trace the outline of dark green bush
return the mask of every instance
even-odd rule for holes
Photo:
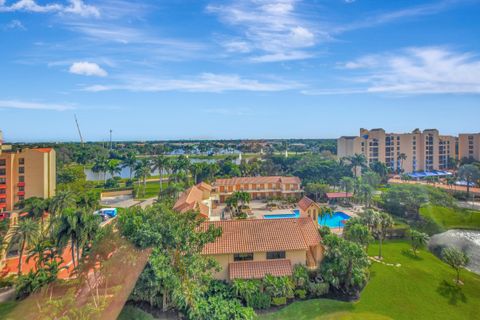
[[[306,288],[307,286],[307,291],[309,295],[310,296],[316,298],[323,296],[327,294],[329,290],[329,284],[327,283],[321,282],[315,283],[317,282],[308,282]]]
[[[266,309],[270,308],[271,304],[271,297],[267,294],[260,292],[258,292],[254,294],[247,300],[247,306],[257,310],[262,309]]]

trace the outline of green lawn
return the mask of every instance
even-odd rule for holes
[[[420,209],[421,216],[429,217],[431,218],[442,227],[445,229],[452,229],[456,228],[467,229],[480,229],[480,211],[466,209],[460,208],[451,208],[435,206],[425,206]]]
[[[160,186],[158,181],[153,181],[151,182],[147,182],[145,191],[145,195],[144,196],[142,192],[143,188],[143,185],[140,185],[134,187],[138,190],[136,198],[139,199],[146,199],[158,196],[160,190]],[[163,182],[163,185],[164,191],[168,184],[167,182]]]
[[[118,320],[134,320],[132,319],[139,320],[153,320],[157,319],[155,318],[150,314],[140,309],[133,306],[128,305],[126,306],[125,306],[117,319]]]
[[[17,302],[15,301],[10,301],[6,302],[0,303],[0,319],[4,319],[13,309],[17,304]]]
[[[392,267],[374,263],[371,268],[371,280],[362,293],[360,301],[353,303],[342,302],[323,299],[294,303],[276,313],[261,316],[260,319],[293,319],[297,320],[356,319],[368,320],[397,319],[401,320],[420,319],[480,319],[480,276],[463,270],[461,276],[466,285],[458,288],[453,281],[455,276],[453,270],[430,253],[426,251],[421,251],[417,259],[411,253],[408,243],[400,241],[392,241],[384,245],[385,262],[400,263],[402,267]],[[370,246],[370,256],[377,254],[378,246]]]

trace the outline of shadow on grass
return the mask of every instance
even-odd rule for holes
[[[462,293],[462,288],[457,285],[450,283],[445,280],[443,280],[437,289],[437,292],[444,297],[448,299],[449,304],[453,305],[457,305],[458,301],[459,302],[467,303],[467,298],[463,292]]]
[[[413,260],[420,261],[425,260],[422,257],[418,256],[418,252],[416,256],[410,249],[408,250],[403,250],[401,251],[402,255]]]

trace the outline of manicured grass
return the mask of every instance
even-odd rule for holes
[[[0,303],[0,319],[5,319],[6,317],[13,309],[17,304],[17,302],[15,301],[10,301],[6,302]]]
[[[150,314],[140,309],[133,306],[128,305],[126,306],[125,306],[117,319],[118,320],[133,320],[131,319],[140,320],[153,320],[157,319],[155,318]]]
[[[419,209],[422,216],[428,217],[432,218],[435,222],[445,229],[452,229],[456,228],[467,229],[480,229],[480,211],[472,210],[461,208],[451,208],[435,206],[426,206]]]
[[[401,268],[374,263],[371,268],[371,278],[369,283],[362,293],[359,301],[354,303],[342,302],[323,299],[294,303],[275,313],[261,316],[260,319],[293,319],[297,320],[356,319],[374,320],[393,319],[405,320],[416,319],[480,319],[480,276],[476,275],[465,270],[461,274],[461,279],[466,283],[462,286],[456,286],[453,280],[455,275],[453,270],[429,252],[422,250],[417,258],[411,253],[409,244],[402,241],[387,242],[383,247],[384,260],[388,263],[401,264]],[[371,256],[376,255],[378,251],[378,246],[372,245],[369,251]]]
[[[160,186],[158,181],[153,181],[151,182],[147,182],[145,191],[145,195],[144,196],[142,192],[143,188],[143,185],[141,184],[134,186],[137,190],[137,194],[136,198],[139,199],[146,199],[158,196],[160,190]],[[168,182],[163,182],[163,186],[164,190],[168,186]]]

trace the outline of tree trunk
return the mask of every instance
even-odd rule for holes
[[[72,262],[74,269],[76,265],[75,264],[75,242],[73,237],[71,237],[71,250]]]
[[[382,237],[379,237],[379,259],[382,259]]]
[[[168,310],[168,303],[167,294],[167,290],[165,287],[163,291],[162,307],[162,311],[165,312]]]
[[[460,282],[459,276],[460,274],[460,270],[459,268],[455,271],[457,272],[457,276],[456,279],[458,285]]]
[[[19,254],[18,272],[18,275],[21,275],[22,273],[22,260],[25,247],[26,243],[26,238],[24,235],[21,247]]]

